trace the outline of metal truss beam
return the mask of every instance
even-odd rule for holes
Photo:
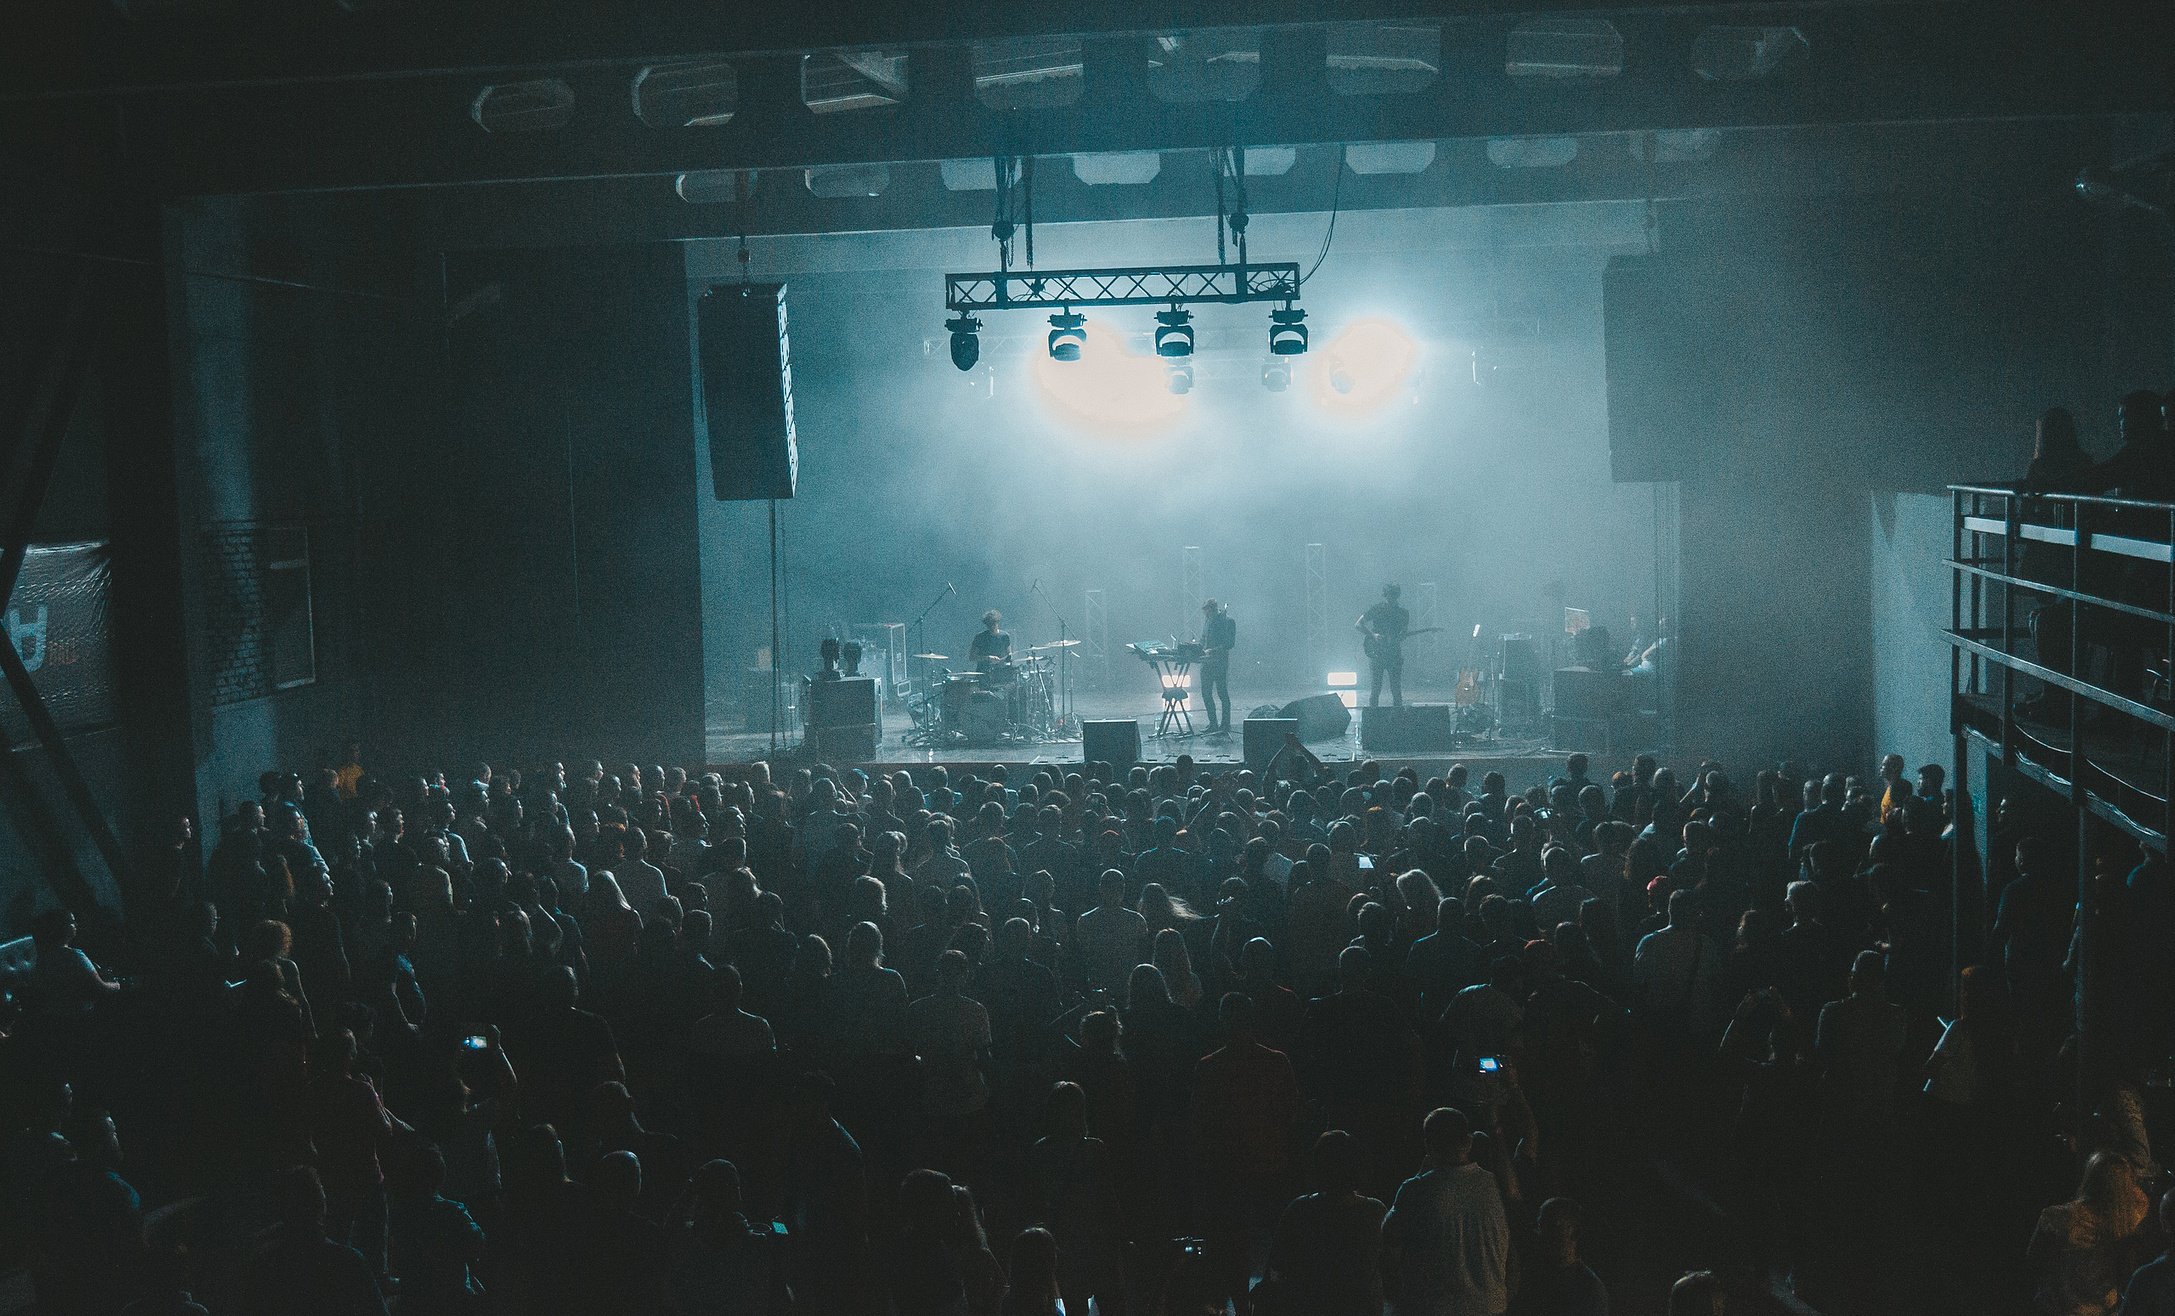
[[[946,308],[963,311],[1212,303],[1239,304],[1264,301],[1292,301],[1300,296],[1301,272],[1294,261],[1263,264],[1123,267],[1054,271],[1030,270],[946,274]]]

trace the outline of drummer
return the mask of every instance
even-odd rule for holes
[[[983,630],[975,636],[969,645],[969,657],[978,672],[986,675],[1009,665],[1012,646],[1012,637],[1000,628],[1002,617],[999,611],[991,609],[981,616]]]

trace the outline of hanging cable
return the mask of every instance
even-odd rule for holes
[[[1250,223],[1250,216],[1244,176],[1244,148],[1241,144],[1227,152],[1234,192],[1235,202],[1231,218],[1231,226],[1235,237],[1239,263],[1243,266],[1248,263],[1247,235]]]
[[[1317,272],[1329,253],[1341,205],[1341,185],[1345,170],[1345,147],[1340,143],[1338,150],[1335,181],[1333,189],[1330,217],[1320,249],[1312,265],[1299,281],[1302,287]]]
[[[1009,271],[1011,267],[1012,241],[1015,228],[1013,220],[1013,192],[1016,162],[1013,157],[999,155],[992,158],[995,183],[995,208],[990,232],[999,245],[1001,271]]]
[[[1034,155],[1024,157],[1021,171],[1024,217],[1026,263],[1031,268],[1035,265],[1034,242]]]
[[[750,171],[735,171],[736,215],[738,238],[736,256],[743,286],[751,283],[751,258],[748,243],[748,200],[750,188]]]
[[[1226,236],[1227,210],[1225,196],[1225,158],[1222,148],[1217,148],[1213,154],[1214,166],[1214,185],[1216,202],[1217,260],[1219,266],[1227,263]]]

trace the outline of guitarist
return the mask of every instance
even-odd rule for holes
[[[1402,645],[1410,629],[1410,614],[1398,601],[1401,593],[1398,584],[1388,584],[1383,587],[1381,599],[1372,605],[1358,618],[1355,627],[1364,637],[1363,648],[1370,665],[1371,683],[1369,707],[1378,707],[1385,675],[1389,683],[1394,707],[1402,707]]]

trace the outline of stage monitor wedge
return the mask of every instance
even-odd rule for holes
[[[790,499],[797,485],[798,454],[793,407],[785,287],[781,284],[720,284],[709,289],[699,301],[696,317],[697,396],[696,425],[707,438],[715,498],[725,501]]]
[[[1296,720],[1298,734],[1302,742],[1311,743],[1343,736],[1350,728],[1352,715],[1335,692],[1302,697],[1284,706],[1278,713],[1279,718]]]

